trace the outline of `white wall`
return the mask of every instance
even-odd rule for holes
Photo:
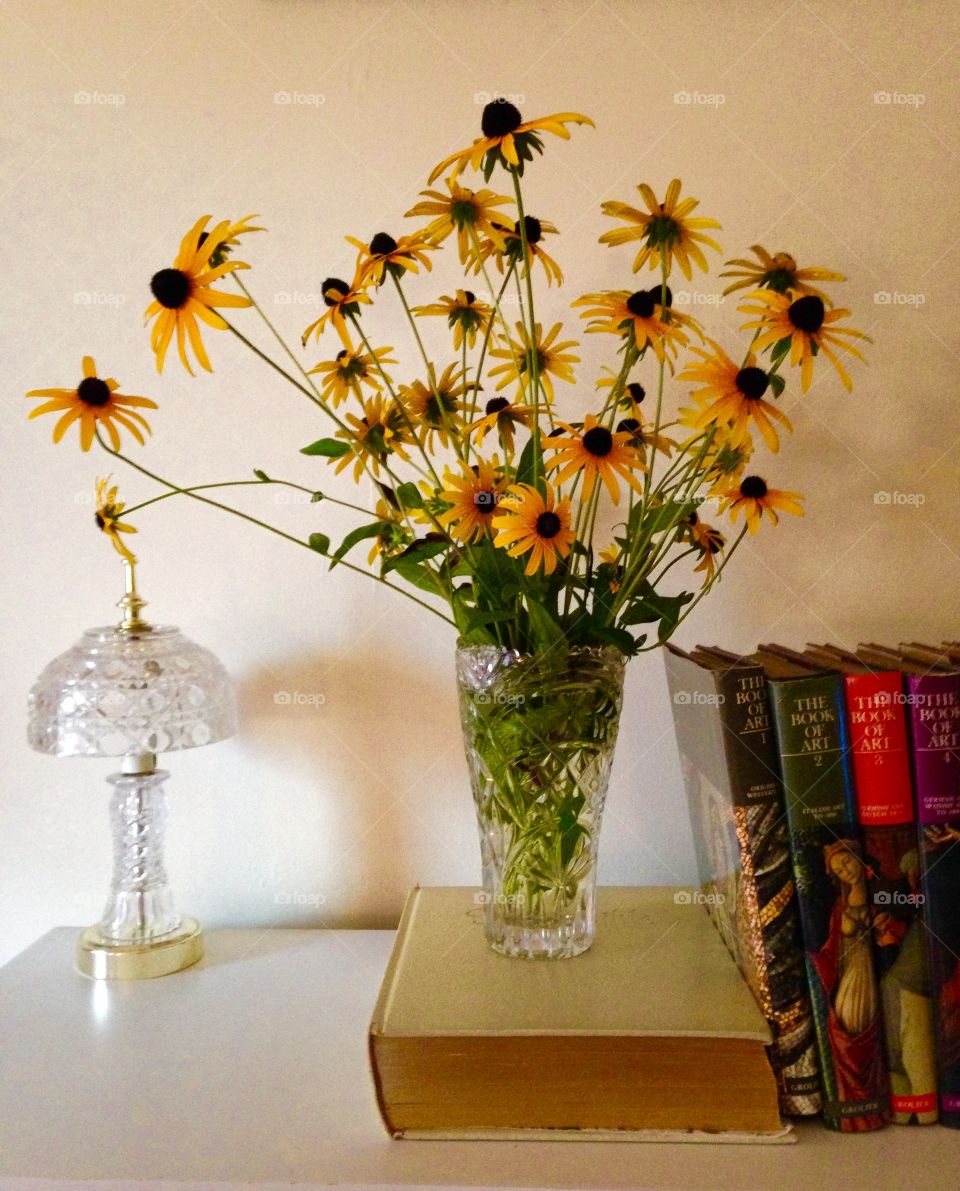
[[[216,374],[192,380],[174,362],[157,378],[141,321],[147,282],[197,215],[261,213],[270,233],[247,241],[251,283],[292,342],[311,318],[317,289],[322,276],[350,266],[342,235],[396,229],[436,159],[477,135],[477,91],[519,94],[528,117],[570,108],[592,114],[598,127],[550,144],[526,185],[530,208],[561,227],[556,249],[569,283],[540,299],[542,320],[575,322],[565,304],[583,290],[626,284],[628,255],[597,246],[602,198],[631,199],[641,179],[661,190],[675,173],[721,223],[729,257],[758,242],[849,274],[843,298],[876,341],[849,397],[824,367],[806,398],[790,387],[784,400],[797,429],[768,471],[772,482],[806,492],[808,515],[750,541],[721,586],[681,630],[680,643],[882,639],[960,637],[955,499],[958,454],[956,45],[960,10],[944,2],[636,3],[269,2],[221,0],[167,4],[7,0],[0,11],[5,108],[0,212],[4,223],[3,604],[0,831],[0,961],[54,924],[97,919],[109,876],[105,763],[33,756],[24,745],[25,692],[46,661],[90,625],[111,620],[120,577],[115,557],[93,528],[90,492],[104,459],[50,443],[51,420],[26,423],[27,388],[72,382],[87,351],[130,390],[160,401],[144,463],[181,482],[244,476],[252,467],[329,487],[325,465],[296,451],[323,432],[314,410],[223,334],[207,335]],[[215,924],[392,924],[412,883],[471,883],[478,875],[477,847],[454,703],[451,636],[430,618],[360,579],[213,512],[169,502],[139,518],[143,584],[155,619],[175,622],[222,657],[242,688],[243,731],[233,742],[167,758],[173,773],[169,867],[184,908]],[[633,663],[603,847],[605,882],[686,882],[694,870],[660,657]],[[349,520],[263,492],[237,502],[299,533],[345,531]],[[375,341],[396,345],[408,374],[417,367],[395,307],[381,302]],[[456,285],[452,252],[411,290],[423,302]],[[739,317],[732,302],[700,308],[709,329],[729,341]],[[569,409],[587,409],[598,360],[591,342]],[[323,694],[319,709],[275,706],[277,690]],[[119,474],[130,502],[153,494],[145,480]],[[877,492],[919,494],[912,503],[876,504]],[[920,296],[921,302],[876,303],[875,292]],[[312,103],[276,103],[275,92],[323,97]],[[922,97],[915,102],[875,102],[875,92]],[[714,296],[723,287],[714,274],[697,286]],[[76,102],[78,92],[123,102]]]

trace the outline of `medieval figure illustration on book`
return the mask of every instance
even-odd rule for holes
[[[871,952],[872,918],[867,892],[865,869],[855,841],[837,840],[825,846],[823,852],[824,864],[835,888],[835,897],[830,913],[827,939],[820,948],[809,956],[823,989],[827,1004],[827,1028],[829,1033],[839,1102],[844,1103],[874,1100],[886,1085],[880,1040],[881,1025],[879,993]],[[862,1128],[876,1127],[864,1113]]]
[[[865,855],[873,912],[874,941],[885,1030],[886,1049],[895,1119],[898,1123],[934,1123],[938,1118],[936,1061],[933,1042],[933,1015],[930,978],[925,952],[924,925],[920,911],[924,899],[920,891],[920,861],[913,823],[893,828],[883,827],[865,831]]]
[[[935,1006],[935,1019],[939,1066],[939,1087],[941,1099],[941,1121],[954,1127],[960,1126],[960,821],[924,826],[922,841],[923,853],[922,872],[929,932],[927,942]]]

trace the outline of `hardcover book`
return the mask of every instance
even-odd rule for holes
[[[395,1137],[778,1142],[794,1137],[780,1122],[776,1082],[766,1055],[771,1033],[748,988],[702,908],[692,903],[689,889],[598,888],[599,932],[590,950],[572,960],[526,963],[497,955],[484,940],[482,894],[471,888],[417,888],[408,897],[370,1028],[369,1045],[378,1102],[386,1127]]]
[[[806,966],[817,1038],[824,1098],[824,1122],[840,1132],[860,1132],[883,1127],[890,1119],[888,1083],[884,1061],[879,991],[874,966],[870,910],[865,871],[856,820],[842,677],[837,672],[817,671],[763,648],[755,656],[767,673],[783,783]]]
[[[960,915],[960,655],[907,646],[899,654],[899,664],[905,673],[920,840],[920,879],[926,925],[927,956],[931,980],[938,1067],[940,1123],[960,1129]],[[863,646],[857,652],[869,662],[891,654],[877,646]]]
[[[691,655],[668,643],[664,651],[678,747],[691,818],[703,902],[767,1018],[774,1040],[769,1054],[779,1083],[781,1111],[786,1115],[811,1115],[821,1111],[821,1092],[811,1009],[803,962],[779,768],[762,667],[716,650],[697,649]]]
[[[861,832],[873,924],[873,938],[880,988],[884,1035],[894,1120],[901,1124],[931,1124],[938,1119],[937,1080],[930,979],[927,961],[916,814],[914,802],[903,673],[893,664],[874,667],[850,653],[833,647],[808,647],[805,655],[822,665],[833,666],[843,674],[855,780],[857,814]]]

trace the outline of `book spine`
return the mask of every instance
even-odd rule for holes
[[[917,833],[903,676],[898,672],[845,675],[846,702],[855,777],[857,813],[866,865],[892,1108],[896,1123],[934,1124],[938,1116],[936,1066],[929,973],[926,961]]]
[[[929,965],[937,1056],[940,1123],[960,1129],[960,927],[960,676],[952,674],[907,675],[908,705],[919,832],[920,883],[924,904],[926,954]]]
[[[890,1119],[888,1084],[884,1062],[879,992],[874,965],[869,899],[856,819],[842,676],[829,674],[769,681],[780,760],[805,959],[819,1053],[824,1100],[824,1122],[840,1132],[860,1132],[883,1127]]]
[[[727,670],[720,680],[720,713],[734,820],[741,858],[741,898],[746,909],[739,930],[744,967],[750,965],[756,970],[752,985],[773,1033],[771,1058],[779,1083],[781,1112],[785,1115],[814,1115],[822,1110],[822,1096],[812,1013],[800,943],[799,924],[776,746],[767,693],[766,677],[761,667]]]

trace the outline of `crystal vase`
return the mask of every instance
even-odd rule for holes
[[[528,655],[494,646],[458,646],[457,671],[460,712],[480,834],[485,931],[492,948],[504,955],[537,958],[570,958],[590,948],[595,933],[595,891],[600,826],[619,723],[625,665],[622,653],[610,647],[586,647]]]

